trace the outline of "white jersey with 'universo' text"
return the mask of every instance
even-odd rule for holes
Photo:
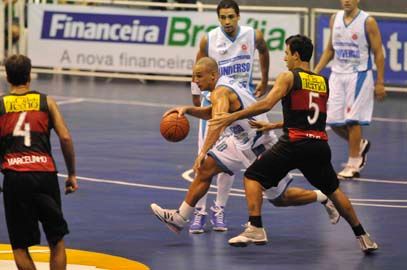
[[[332,44],[335,52],[332,67],[332,71],[338,73],[351,73],[369,70],[372,68],[372,60],[370,54],[370,46],[368,40],[366,29],[366,20],[370,15],[362,10],[361,9],[354,19],[346,25],[344,19],[344,11],[340,11],[336,14],[332,31]]]
[[[212,30],[208,33],[208,50],[207,55],[217,61],[219,68],[219,72],[221,76],[226,76],[231,77],[242,83],[247,90],[251,91],[253,90],[252,81],[253,63],[255,52],[255,31],[252,27],[244,26],[239,26],[238,33],[233,39],[223,32],[222,27],[218,27]]]

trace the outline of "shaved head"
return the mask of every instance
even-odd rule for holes
[[[216,72],[218,71],[218,67],[217,62],[213,59],[209,57],[202,57],[204,58],[200,58],[195,65],[196,66],[203,66],[207,72]]]
[[[199,88],[203,91],[209,90],[210,91],[214,89],[217,81],[219,77],[219,74],[217,62],[213,59],[208,57],[203,57],[198,60],[195,65],[193,69],[193,81],[197,84]]]

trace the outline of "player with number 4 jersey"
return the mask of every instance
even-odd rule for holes
[[[47,102],[47,96],[38,92],[30,91],[23,94],[18,94],[10,93],[1,97],[0,102],[0,122],[1,160],[1,165],[3,170],[9,170],[25,172],[29,171],[46,172],[56,172],[56,167],[54,161],[51,155],[51,146],[49,137],[52,126],[49,117]]]
[[[66,255],[63,237],[70,232],[62,212],[60,191],[56,167],[51,153],[50,132],[54,128],[59,140],[66,164],[68,176],[65,185],[65,194],[72,193],[78,189],[75,171],[75,157],[72,140],[68,129],[55,101],[46,95],[30,89],[31,60],[24,55],[13,55],[5,60],[7,80],[10,84],[10,92],[0,97],[0,160],[1,170],[4,175],[4,204],[7,227],[15,261],[18,269],[36,269],[27,247],[40,244],[40,237],[39,222],[41,222],[50,250],[50,270],[66,269]]]

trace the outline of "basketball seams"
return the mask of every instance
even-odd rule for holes
[[[170,141],[173,142],[177,142],[182,140],[188,135],[190,127],[188,119],[184,116],[179,117],[177,112],[170,114],[165,117],[161,120],[160,127],[160,132],[165,139]]]

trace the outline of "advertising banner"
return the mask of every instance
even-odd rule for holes
[[[383,47],[385,54],[385,84],[397,86],[407,86],[407,31],[404,30],[407,28],[407,20],[397,19],[393,19],[375,18],[377,21],[382,35]],[[318,61],[320,58],[324,48],[325,48],[329,38],[329,25],[330,15],[318,15],[316,23],[316,36],[315,40],[316,44],[316,60]],[[326,75],[329,74],[329,68],[327,68],[322,72]]]
[[[28,44],[28,53],[35,67],[51,67],[72,68],[101,71],[126,72],[178,75],[191,75],[191,70],[194,63],[200,40],[205,33],[218,25],[216,11],[199,12],[189,11],[165,11],[126,9],[125,8],[64,5],[42,5],[30,4],[28,20],[29,37]],[[292,14],[241,13],[240,25],[249,25],[262,31],[270,51],[270,76],[275,78],[278,73],[286,69],[283,59],[284,55],[285,39],[290,35],[300,33],[300,15]],[[260,68],[257,60],[254,65],[254,78],[260,78]]]

